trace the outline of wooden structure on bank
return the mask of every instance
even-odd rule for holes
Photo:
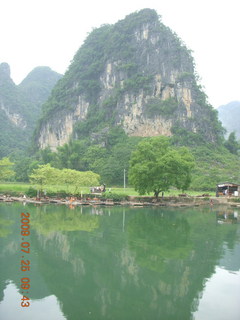
[[[217,185],[216,196],[240,196],[240,185],[238,184],[227,182],[225,182]]]

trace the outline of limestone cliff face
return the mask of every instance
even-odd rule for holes
[[[64,144],[68,142],[73,130],[74,125],[76,121],[85,120],[88,109],[89,103],[85,101],[80,95],[79,100],[76,106],[73,111],[67,112],[63,111],[56,114],[54,118],[49,121],[47,121],[40,132],[39,139],[39,143],[42,149],[47,148],[49,145],[54,152],[57,148],[57,147]]]
[[[6,116],[11,123],[17,127],[22,128],[20,129],[25,129],[27,125],[26,122],[23,117],[19,113],[15,113],[10,110],[5,106],[3,102],[0,102],[0,110],[5,113]]]
[[[71,137],[81,139],[84,132],[83,128],[84,124],[91,127],[88,131],[95,133],[104,127],[120,125],[128,135],[143,137],[161,135],[171,136],[174,127],[178,126],[194,133],[202,134],[208,140],[213,142],[216,138],[216,133],[210,123],[208,114],[212,109],[206,102],[204,94],[197,86],[192,58],[188,50],[171,30],[162,24],[154,10],[146,9],[128,16],[123,20],[112,26],[104,26],[92,32],[77,53],[67,72],[46,106],[45,116],[40,123],[39,130],[36,136],[36,140],[40,148],[44,148],[48,146],[53,150],[67,142]]]

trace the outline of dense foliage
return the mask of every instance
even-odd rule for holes
[[[240,183],[240,165],[239,156],[235,155],[231,153],[225,148],[221,146],[214,148],[204,145],[206,146],[195,147],[191,149],[193,154],[197,160],[196,162],[196,166],[193,172],[193,178],[191,188],[195,190],[216,190],[216,185],[223,182],[227,182]]]
[[[191,185],[191,188],[195,190],[212,190],[212,191],[216,190],[216,185],[220,183],[229,181],[231,182],[240,183],[240,165],[238,152],[240,143],[236,141],[234,133],[225,142],[223,138],[219,139],[219,143],[214,145],[204,140],[200,134],[186,131],[185,129],[176,126],[173,130],[172,144],[179,146],[189,146],[196,160],[196,164],[193,170],[193,177]]]
[[[157,198],[160,192],[168,191],[170,187],[175,187],[184,191],[189,187],[191,180],[191,171],[194,166],[194,159],[186,147],[178,148],[170,146],[169,138],[161,136],[163,137],[154,137],[146,140],[139,143],[136,150],[132,154],[130,161],[130,168],[129,177],[131,182],[135,188],[140,194],[144,194],[153,192]]]
[[[0,134],[0,158],[3,157],[8,156],[13,153],[17,153],[21,150],[26,150],[28,143],[26,135],[26,133],[22,130],[9,121],[8,117],[3,113],[5,112],[1,112],[0,119],[0,129],[1,127]]]
[[[38,165],[50,163],[54,167],[60,169],[66,168],[81,171],[93,171],[101,176],[100,182],[105,184],[109,187],[118,185],[123,187],[124,169],[126,174],[126,181],[129,186],[129,161],[132,153],[139,142],[147,139],[138,137],[127,137],[120,128],[116,129],[106,134],[104,145],[91,143],[86,139],[82,141],[76,140],[72,140],[70,143],[58,148],[57,152],[53,152],[48,148],[40,151],[34,156],[30,157],[25,154],[18,154],[10,158],[15,164],[11,167],[15,172],[15,177],[16,181],[29,181],[29,176]],[[170,139],[170,143],[176,147],[188,145],[195,159],[195,166],[192,172],[192,181],[190,188],[194,190],[205,191],[214,191],[217,183],[228,181],[240,183],[239,156],[231,153],[223,145],[214,147],[212,145],[205,142],[198,135],[192,134],[183,134],[181,136],[175,135]]]
[[[85,172],[81,172],[76,170],[66,169],[61,170],[54,168],[49,164],[41,165],[37,168],[33,170],[32,174],[30,176],[30,180],[32,184],[38,185],[41,190],[44,186],[51,185],[56,185],[54,184],[61,185],[74,186],[75,188],[74,193],[77,193],[79,188],[83,186],[94,186],[99,184],[100,176],[90,171]]]
[[[58,148],[57,152],[53,152],[49,149],[41,150],[37,155],[39,161],[43,163],[49,163],[53,166],[60,169],[67,168],[82,171],[93,171],[101,176],[101,182],[110,185],[123,185],[123,174],[124,170],[128,172],[129,163],[131,152],[135,149],[136,145],[142,138],[136,137],[128,137],[120,127],[116,127],[106,132],[105,132],[101,138],[102,144],[91,143],[90,139],[80,140],[71,140],[70,143]]]
[[[146,108],[146,113],[149,117],[153,117],[157,115],[161,115],[167,117],[171,116],[172,118],[173,112],[177,110],[178,104],[175,98],[169,98],[165,100],[161,100],[157,98],[152,98],[148,103],[147,107]]]
[[[239,143],[236,139],[236,135],[235,132],[231,132],[227,140],[224,144],[227,149],[233,154],[238,155],[238,153],[240,150],[240,141]]]
[[[13,167],[13,163],[8,159],[10,158],[5,157],[0,160],[0,181],[5,181],[10,180],[12,176],[14,176],[15,173],[12,168]]]

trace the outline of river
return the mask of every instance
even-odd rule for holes
[[[90,319],[99,320],[186,320],[190,319],[201,320],[240,320],[240,227],[239,220],[240,210],[236,208],[214,206],[183,208],[147,208],[82,206],[72,207],[53,205],[29,205],[0,203],[0,320],[86,320]]]

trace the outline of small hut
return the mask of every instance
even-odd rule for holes
[[[240,194],[240,185],[238,184],[227,182],[225,182],[217,185],[216,196],[230,196],[234,195],[235,196],[239,196]]]

